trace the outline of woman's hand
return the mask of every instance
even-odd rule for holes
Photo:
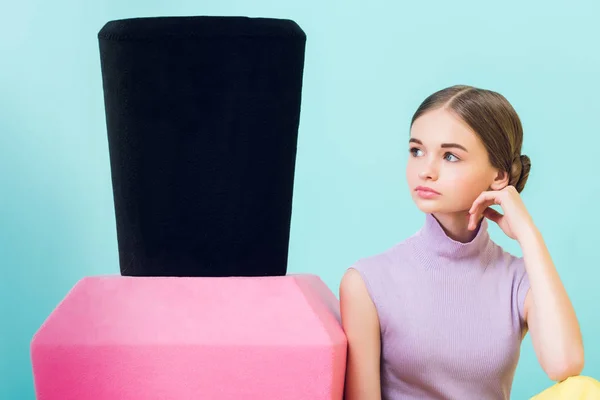
[[[501,190],[482,192],[474,202],[469,212],[469,222],[468,229],[473,231],[476,227],[480,216],[486,217],[498,224],[504,233],[511,238],[520,242],[525,235],[531,232],[534,227],[533,221],[524,204],[520,195],[514,186],[508,186]],[[503,215],[489,206],[496,204],[500,205],[504,213]]]

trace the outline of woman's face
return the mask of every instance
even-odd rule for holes
[[[454,114],[442,108],[425,113],[414,122],[410,132],[409,147],[410,152],[406,170],[406,177],[412,197],[419,209],[426,213],[448,213],[467,212],[476,198],[484,191],[501,189],[502,182],[497,182],[498,172],[490,163],[487,151],[478,136],[470,129],[468,125]],[[417,188],[424,187],[438,192],[432,194]]]

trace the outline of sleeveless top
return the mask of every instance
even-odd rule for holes
[[[480,221],[475,237],[469,243],[462,243],[449,238],[433,214],[426,214],[425,224],[416,234],[381,253],[360,259],[351,266],[360,273],[378,313],[382,341],[381,372],[382,400],[436,399],[477,400],[509,399],[514,375],[520,354],[520,346],[527,329],[523,314],[525,296],[529,288],[529,282],[522,257],[516,257],[506,252],[489,238],[487,219]]]

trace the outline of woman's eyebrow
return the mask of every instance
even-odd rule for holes
[[[463,150],[466,152],[468,152],[468,150],[463,146],[459,144],[455,143],[443,143],[441,146],[441,148],[458,148]]]
[[[458,148],[463,150],[466,152],[468,152],[468,150],[463,146],[459,144],[455,143],[443,143],[442,145],[441,143],[441,148]],[[409,143],[413,142],[418,144],[423,145],[422,141],[418,139],[414,138],[410,138]]]

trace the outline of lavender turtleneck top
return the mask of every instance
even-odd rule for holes
[[[487,219],[482,219],[475,236],[469,243],[462,243],[449,238],[433,214],[426,214],[424,226],[414,235],[379,254],[359,259],[352,267],[361,274],[378,314],[382,341],[381,382],[383,400],[435,399],[478,400],[509,399],[514,375],[520,354],[520,347],[526,328],[523,313],[525,296],[530,286],[523,260],[508,253],[490,239]]]

